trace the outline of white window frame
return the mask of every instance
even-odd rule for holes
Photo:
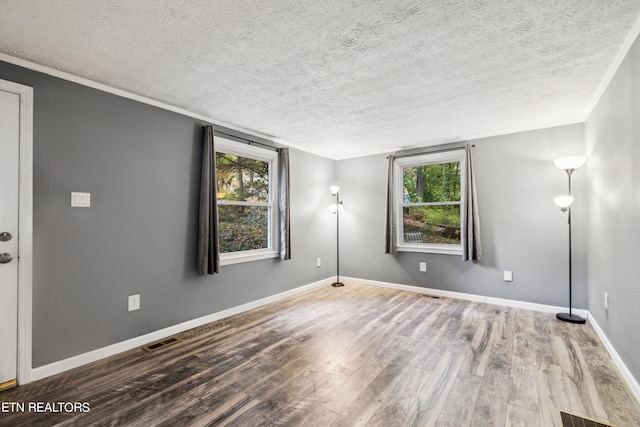
[[[461,231],[463,230],[463,225],[465,208],[464,203],[465,181],[465,154],[464,149],[443,152],[429,153],[414,156],[400,157],[394,160],[393,170],[394,186],[393,197],[396,232],[396,243],[398,252],[411,252],[462,255],[463,251],[464,239],[463,233],[461,232],[461,241],[460,245],[427,243],[404,243],[403,214],[403,207],[408,206],[418,206],[441,205],[448,204],[443,202],[431,203],[415,203],[405,204],[403,198],[404,187],[403,178],[403,168],[421,166],[455,162],[460,162],[460,190],[461,198],[460,202],[451,202],[451,204],[460,204]]]
[[[215,137],[215,152],[230,154],[242,157],[247,157],[269,163],[269,202],[264,202],[254,203],[217,200],[218,206],[231,205],[258,206],[266,206],[270,207],[271,213],[268,219],[268,247],[266,248],[224,253],[220,253],[220,262],[221,266],[264,259],[275,258],[279,256],[279,241],[278,237],[279,233],[278,220],[278,199],[277,197],[278,185],[277,179],[278,175],[278,154],[275,150],[271,150],[233,141],[228,139]],[[217,193],[212,196],[217,198]]]

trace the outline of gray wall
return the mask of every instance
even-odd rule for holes
[[[460,256],[410,253],[384,255],[384,234],[387,164],[386,156],[382,155],[338,161],[337,176],[346,210],[341,217],[344,227],[341,235],[343,272],[346,276],[545,304],[568,306],[568,235],[567,217],[554,204],[553,197],[567,192],[567,174],[555,167],[552,160],[557,157],[584,153],[584,125],[578,124],[568,126],[475,140],[474,157],[481,219],[484,259],[478,263],[463,262]],[[576,199],[573,220],[574,276],[574,308],[587,308],[585,231],[586,219],[584,190],[586,181],[582,170],[575,173],[572,182]],[[503,270],[513,270],[513,283],[503,282]],[[427,273],[419,272],[419,261],[427,261]]]
[[[589,228],[589,293],[590,311],[636,379],[640,382],[640,334],[638,330],[640,323],[640,283],[639,243],[640,239],[640,41],[636,40],[598,104],[586,122],[586,138],[590,156],[587,165],[590,195],[588,224]],[[604,310],[604,292],[609,293],[609,311]]]
[[[328,188],[335,174],[335,161],[291,149],[292,261],[265,260],[222,267],[220,275],[200,277],[195,272],[198,196],[203,122],[8,64],[0,62],[0,78],[34,87],[34,261],[33,306],[33,367],[37,367],[322,279],[331,275],[332,264],[328,259],[333,247],[327,228],[333,223],[325,207],[332,201]],[[88,209],[70,208],[70,191],[90,192],[92,206]],[[127,296],[141,293],[141,310],[127,313]],[[316,268],[316,257],[323,257],[323,267]]]

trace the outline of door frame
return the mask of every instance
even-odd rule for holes
[[[19,157],[19,194],[18,209],[19,213],[18,242],[18,332],[17,379],[19,384],[26,384],[31,381],[32,359],[32,289],[33,267],[33,88],[8,81],[0,79],[0,90],[13,93],[19,96],[20,102]]]

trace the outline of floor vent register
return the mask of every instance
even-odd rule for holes
[[[155,342],[143,347],[144,350],[148,352],[152,352],[181,341],[177,337],[172,337],[161,341]]]
[[[585,418],[580,417],[575,415],[564,412],[561,412],[562,426],[565,427],[613,427],[613,426]]]

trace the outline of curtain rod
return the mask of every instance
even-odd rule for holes
[[[466,148],[463,146],[461,147],[453,147],[444,149],[429,151],[423,151],[412,153],[402,155],[402,154],[398,155],[394,155],[394,158],[402,158],[407,157],[418,156],[428,154],[432,154],[453,151],[463,150]],[[475,144],[472,144],[471,147],[475,147]],[[387,160],[390,156],[386,156]]]
[[[229,137],[239,142],[248,144],[249,145],[259,145],[265,148],[270,149],[274,151],[278,151],[278,147],[252,140],[235,135],[219,131],[214,128],[214,135],[223,136]],[[203,130],[207,127],[203,126]]]

